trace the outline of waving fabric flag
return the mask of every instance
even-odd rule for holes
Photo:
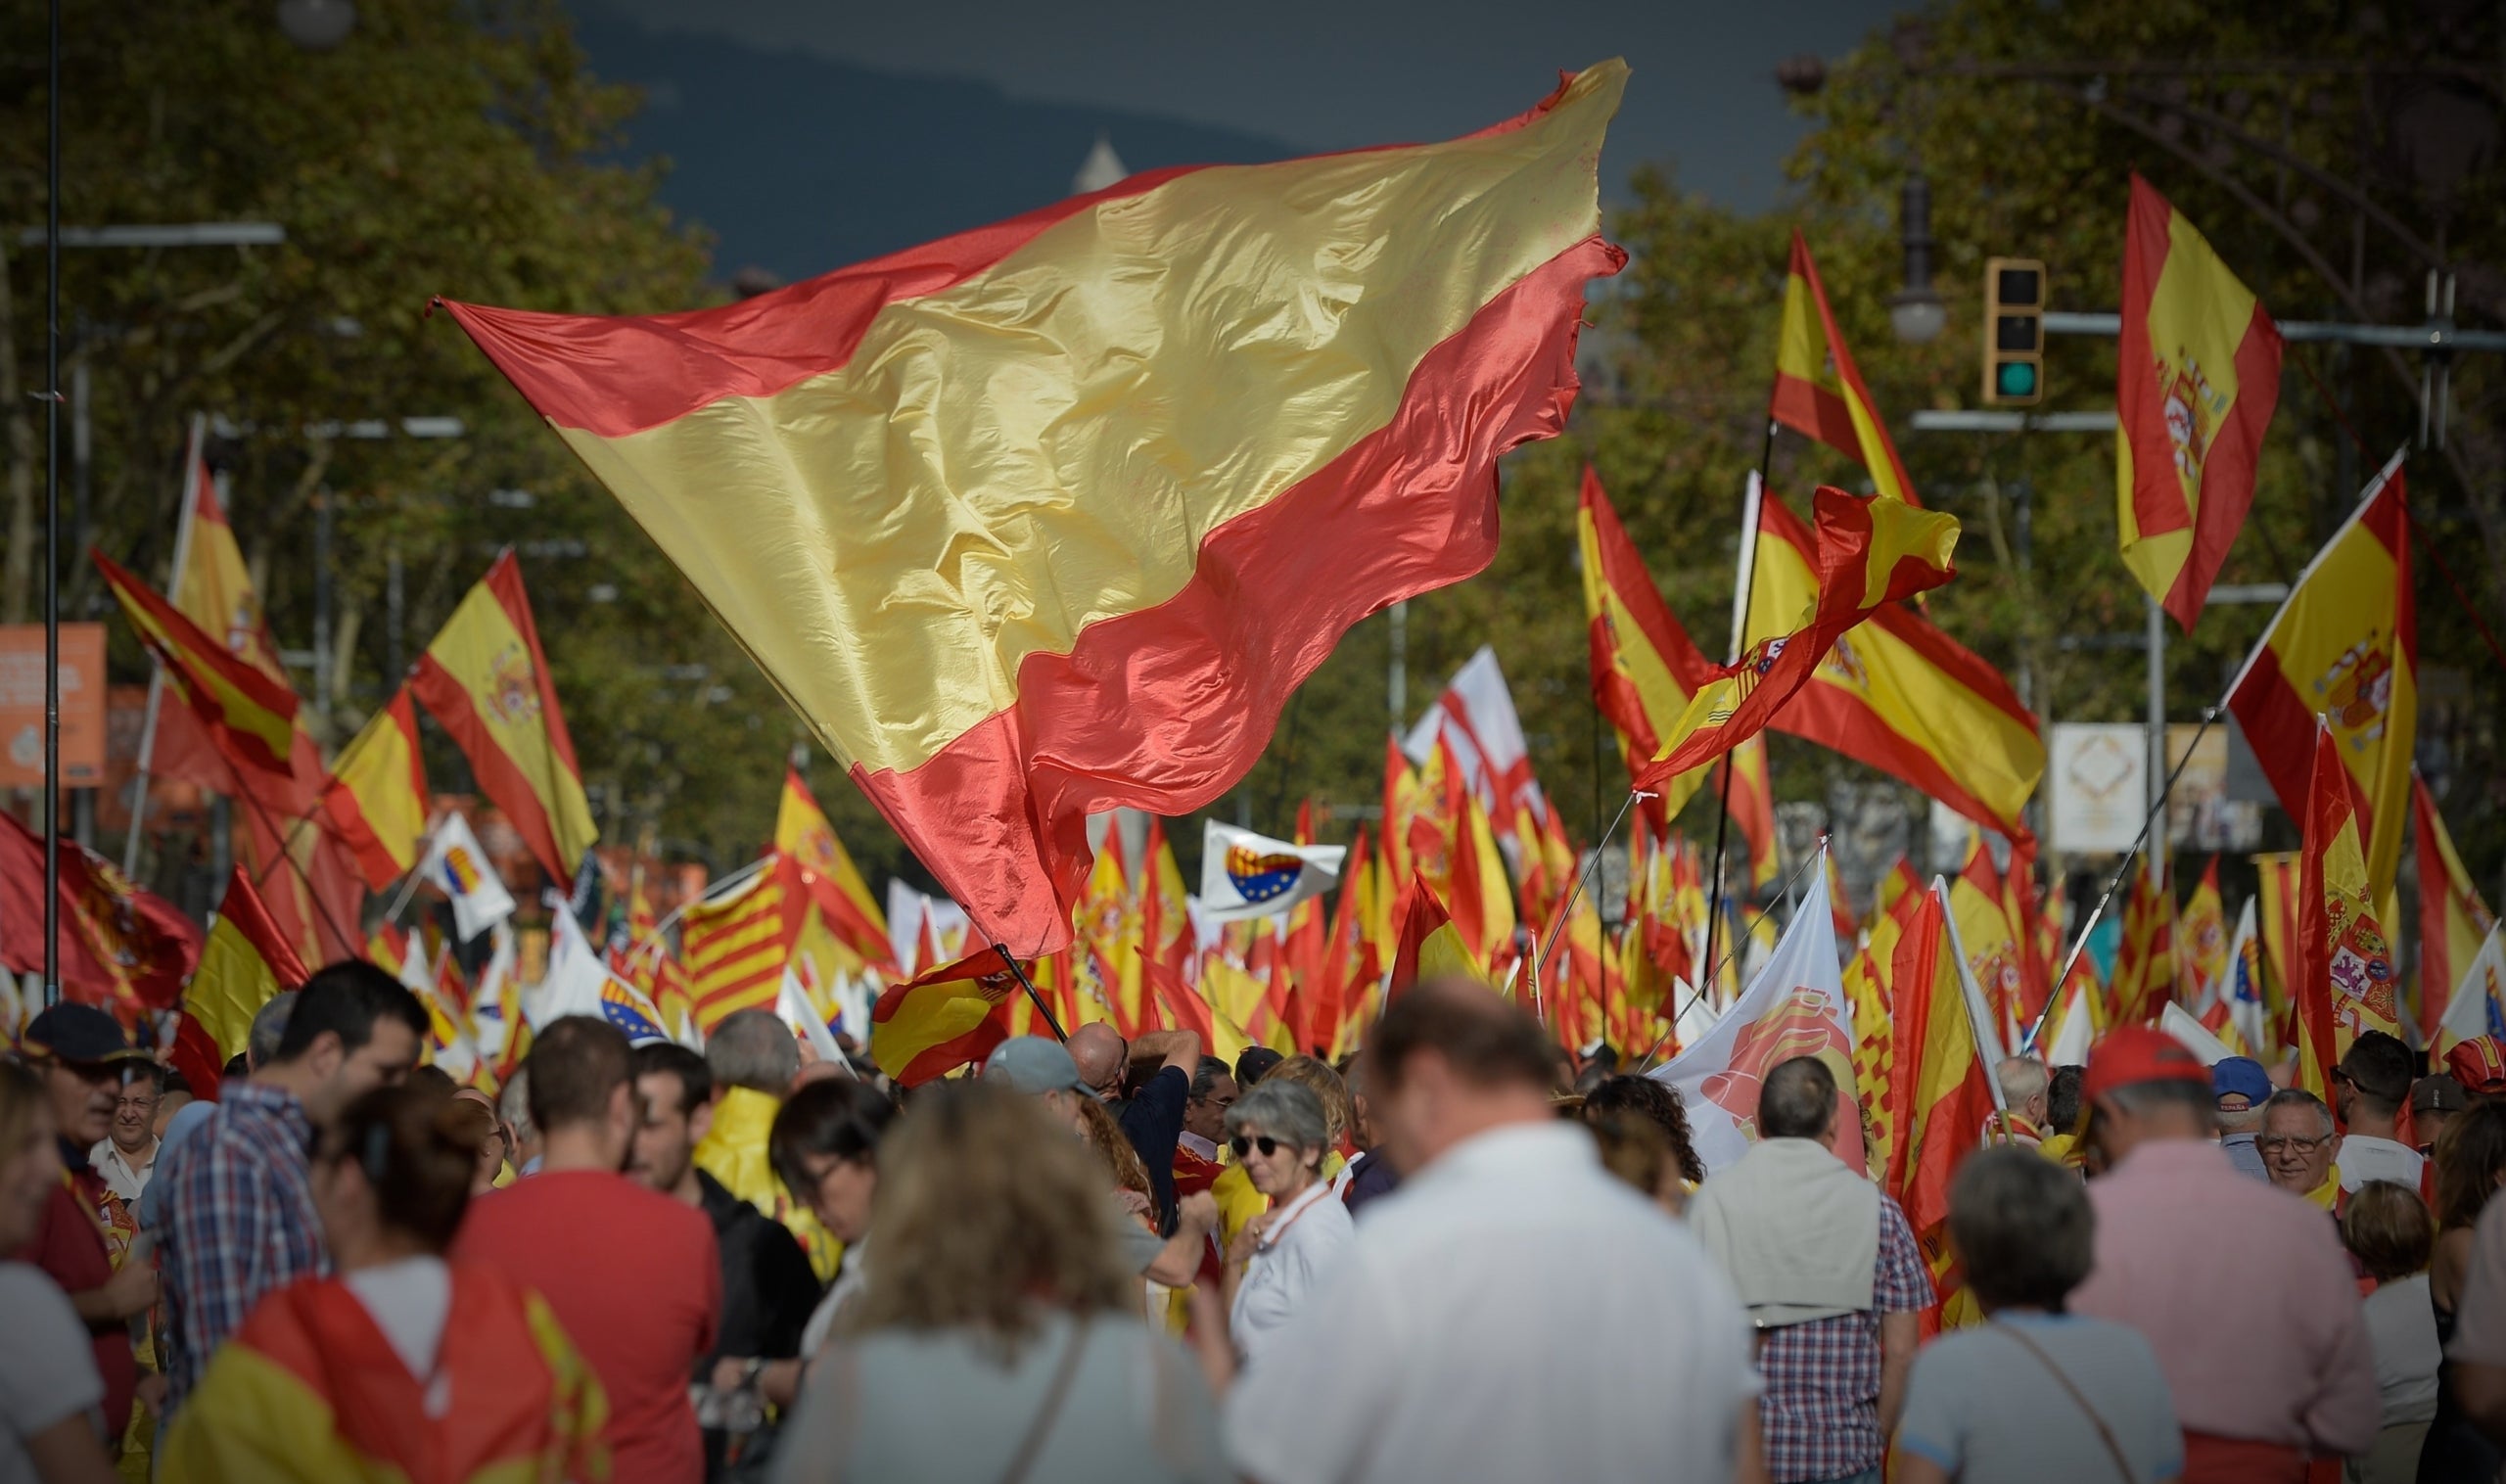
[[[2251,502],[2260,447],[2277,401],[2283,340],[2269,315],[2192,225],[2136,172],[2131,176],[2122,277],[2117,394],[2117,509],[2123,560],[2143,587],[2190,631]]]
[[[2439,1059],[2450,1061],[2456,1047],[2487,1038],[2506,1038],[2506,941],[2492,924],[2450,992],[2445,1016],[2439,1021],[2431,1048]],[[2475,1087],[2485,1078],[2462,1079]]]
[[[1995,1073],[1981,1048],[1993,1043],[1960,971],[1940,883],[1925,894],[1899,944],[1892,978],[1892,1061],[1886,1123],[1893,1136],[1880,1187],[1899,1201],[1924,1249],[1937,1284],[1947,1277],[1946,1224],[1949,1186],[1959,1164],[1976,1147],[1996,1109],[1988,1079]]]
[[[2229,933],[2218,884],[2218,857],[2213,854],[2178,915],[2174,940],[2177,953],[2176,994],[2179,1001],[2200,997],[2205,1008],[2228,966]]]
[[[59,976],[64,997],[113,1010],[128,1022],[143,1012],[174,1007],[203,951],[199,932],[175,904],[134,885],[105,858],[65,835],[56,839]],[[43,839],[5,811],[0,811],[0,965],[19,974],[38,973],[43,966]]]
[[[182,698],[207,730],[217,751],[240,774],[263,773],[286,789],[294,786],[293,745],[298,701],[291,689],[226,648],[128,572],[98,551],[90,554],[124,615],[145,646],[162,663]]]
[[[1000,949],[988,947],[964,958],[935,967],[910,981],[892,986],[879,997],[870,1013],[870,1056],[879,1069],[904,1087],[914,1087],[985,1057],[1009,1034],[1006,1005],[1023,995],[1012,964]]]
[[[562,891],[572,891],[576,869],[597,837],[578,763],[541,647],[517,560],[508,549],[466,596],[415,665],[410,684],[417,698],[451,736],[470,764],[482,790],[504,812],[532,853]]]
[[[1770,411],[1773,420],[1831,446],[1865,465],[1880,496],[1920,504],[1879,411],[1837,329],[1807,244],[1797,230],[1793,234],[1779,335],[1778,368]]]
[[[1809,683],[1841,634],[1912,594],[1944,584],[1956,576],[1952,558],[1960,525],[1950,516],[1918,510],[1902,500],[1857,497],[1829,486],[1816,490],[1815,584],[1805,603],[1792,609],[1794,629],[1752,642],[1740,664],[1718,668],[1712,679],[1697,690],[1663,739],[1664,750],[1639,774],[1639,787],[1648,789],[1724,754],[1759,730]]]
[[[2360,1033],[2374,1029],[2398,1037],[2397,979],[2390,941],[2377,915],[2376,898],[2369,886],[2365,854],[2364,803],[2335,732],[2327,725],[2318,727],[2316,757],[2303,826],[2294,982],[2300,1056],[2297,1083],[2330,1101],[2329,1074]]]
[[[2423,1036],[2433,1043],[2449,995],[2497,920],[2480,896],[2462,862],[2427,786],[2414,767],[2411,781],[2420,901],[2420,991],[2419,1023]]]
[[[1586,283],[1625,261],[1599,234],[1598,157],[1627,70],[1615,61],[1590,68],[1521,118],[1459,140],[1245,166],[1155,170],[1004,222],[720,307],[649,317],[582,317],[453,303],[448,310],[681,569],[768,676],[991,939],[1031,954],[1062,947],[1087,870],[1086,816],[1120,805],[1181,815],[1215,800],[1251,768],[1288,697],[1351,625],[1388,603],[1473,576],[1494,556],[1498,454],[1563,426]]]
[[[2156,1016],[2177,992],[2177,954],[2175,945],[2175,911],[2171,889],[2163,875],[2164,863],[2145,853],[2134,875],[2124,913],[2118,949],[2110,980],[2110,1022],[2116,1025],[2141,1024]]]
[[[182,1007],[215,1042],[222,1063],[245,1050],[253,1017],[277,994],[299,988],[308,976],[306,967],[279,930],[247,872],[239,865],[232,873],[204,945],[197,969],[183,996]]]
[[[1889,604],[1837,641],[1807,687],[1772,722],[1776,729],[1803,737],[1886,772],[1978,823],[2015,841],[2028,836],[2022,813],[2044,771],[2045,753],[2036,719],[1996,669],[1911,609]],[[1757,644],[1787,627],[1818,591],[1818,555],[1812,533],[1779,499],[1752,488],[1757,518],[1747,639]]]
[[[411,693],[404,684],[339,754],[321,799],[328,826],[348,845],[365,885],[380,892],[410,870],[416,862],[429,806]]]
[[[765,865],[722,893],[690,905],[681,915],[681,952],[698,1028],[707,1035],[724,1018],[738,1010],[771,1008],[805,916],[806,895],[791,858],[775,852]]]
[[[879,904],[798,769],[788,767],[775,826],[774,848],[796,860],[805,886],[817,902],[828,927],[840,940],[870,963],[885,962],[892,954],[887,922]]]
[[[420,869],[423,876],[442,891],[452,905],[457,934],[465,943],[515,912],[517,904],[464,817],[449,812],[437,824]]]
[[[1214,921],[1227,922],[1280,915],[1299,903],[1321,896],[1337,885],[1347,852],[1344,846],[1297,845],[1212,820],[1206,820],[1200,899],[1202,913]]]
[[[1403,742],[1410,759],[1424,764],[1440,741],[1451,748],[1462,784],[1501,831],[1511,833],[1518,809],[1540,810],[1544,799],[1532,773],[1527,744],[1515,707],[1493,647],[1483,645],[1458,672]]]
[[[1866,1168],[1855,1087],[1853,1017],[1840,973],[1824,873],[1817,880],[1769,960],[1713,1028],[1649,1076],[1675,1088],[1688,1111],[1694,1146],[1710,1173],[1736,1163],[1758,1137],[1756,1119],[1762,1079],[1776,1064],[1797,1056],[1816,1055],[1829,1065],[1838,1088],[1837,1156],[1853,1169]]]
[[[2229,706],[2282,806],[2296,818],[2306,818],[2319,715],[2328,719],[2341,756],[2365,806],[2359,823],[2375,899],[2382,901],[2394,881],[2408,808],[2409,772],[2415,745],[2417,650],[2409,526],[2400,452],[2375,477],[2351,517],[2306,567],[2229,689]]]

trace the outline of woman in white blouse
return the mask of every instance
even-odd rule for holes
[[[1224,1285],[1232,1344],[1247,1365],[1257,1364],[1263,1346],[1332,1275],[1352,1250],[1356,1234],[1348,1212],[1320,1175],[1329,1147],[1326,1115],[1321,1099],[1307,1087],[1282,1080],[1267,1080],[1244,1091],[1226,1115],[1234,1154],[1257,1190],[1271,1198],[1271,1209],[1247,1224],[1227,1252]]]

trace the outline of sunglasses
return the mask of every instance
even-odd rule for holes
[[[1279,1140],[1270,1136],[1238,1136],[1230,1140],[1230,1146],[1238,1159],[1244,1159],[1257,1146],[1266,1158],[1275,1155],[1281,1145]]]

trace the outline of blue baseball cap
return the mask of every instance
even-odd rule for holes
[[[991,1053],[983,1074],[984,1080],[1005,1084],[1017,1092],[1039,1095],[1061,1089],[1092,1094],[1092,1090],[1080,1078],[1073,1058],[1060,1043],[1041,1037],[1022,1036],[1006,1039]]]
[[[2211,1069],[2211,1080],[2215,1098],[2224,1098],[2232,1094],[2245,1096],[2250,1108],[2257,1108],[2273,1094],[2274,1089],[2264,1067],[2252,1058],[2231,1055],[2216,1062]]]

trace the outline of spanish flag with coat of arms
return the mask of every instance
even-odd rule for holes
[[[585,317],[448,302],[451,314],[642,525],[985,935],[1025,956],[1061,949],[1089,870],[1088,815],[1123,805],[1180,816],[1240,780],[1266,746],[1287,698],[1354,623],[1391,603],[1475,575],[1495,554],[1497,455],[1563,427],[1587,283],[1625,261],[1599,234],[1598,160],[1628,70],[1615,60],[1590,68],[1521,117],[1464,138],[1263,164],[1154,170],[1009,220],[719,307],[645,317]]]
[[[2318,727],[2303,831],[2293,988],[2299,1058],[2295,1085],[2330,1101],[2330,1073],[2360,1034],[2371,1029],[2399,1037],[2398,981],[2390,936],[2378,916],[2377,898],[2369,889],[2364,801],[2335,730],[2327,723]]]
[[[598,834],[515,555],[507,549],[463,600],[415,665],[409,686],[461,749],[485,793],[500,808],[559,890],[571,892],[575,872]]]
[[[2277,398],[2283,341],[2272,319],[2194,227],[2136,172],[2131,177],[2122,278],[2117,397],[2117,509],[2123,560],[2144,588],[2190,631],[2251,502],[2260,449]]]

